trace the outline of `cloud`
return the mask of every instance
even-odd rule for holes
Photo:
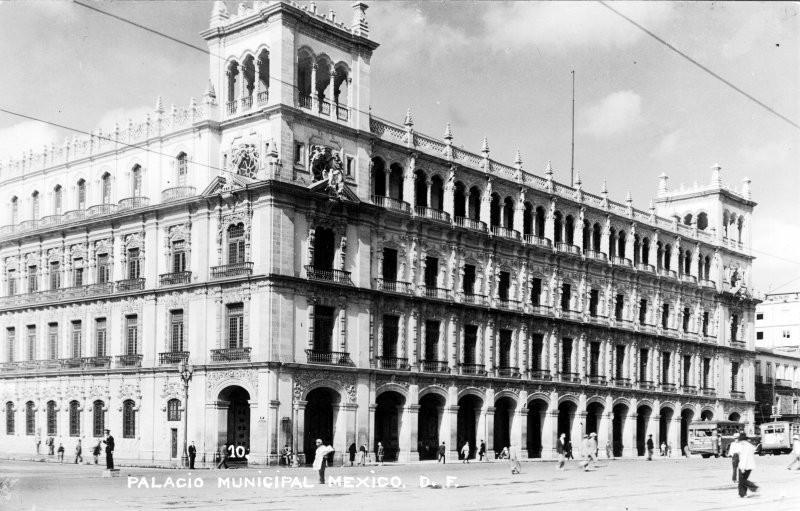
[[[101,128],[106,134],[114,128],[114,124],[118,123],[121,128],[126,126],[129,118],[135,123],[144,121],[147,114],[151,114],[151,118],[155,118],[154,106],[140,106],[128,108],[120,107],[109,110],[102,114],[98,120],[91,129]],[[165,112],[169,110],[169,105],[164,103]]]
[[[57,142],[64,139],[60,131],[53,127],[36,121],[24,121],[6,128],[0,129],[0,162],[5,162],[9,159],[17,159],[21,157],[23,153],[32,150],[37,153],[41,151],[44,145],[53,142]],[[32,146],[35,142],[36,146]]]
[[[487,31],[486,42],[497,50],[530,46],[558,50],[564,50],[579,47],[592,47],[619,48],[628,46],[642,38],[646,34],[600,4],[584,2],[517,2],[509,4],[497,5],[490,9],[484,19]],[[613,7],[649,29],[661,27],[672,18],[673,6],[668,2],[639,2],[621,3],[615,2]]]
[[[654,149],[654,155],[663,157],[672,154],[678,148],[682,141],[681,139],[683,131],[683,129],[677,129],[665,135]]]
[[[722,47],[722,55],[728,59],[734,60],[749,54],[756,44],[772,44],[777,41],[781,41],[792,33],[792,28],[797,25],[787,21],[790,19],[787,13],[787,9],[791,8],[792,4],[776,6],[765,4],[764,8],[754,11],[749,15],[744,23]]]
[[[608,95],[597,103],[582,110],[578,117],[579,130],[599,138],[608,137],[623,133],[636,126],[641,121],[641,97],[632,91],[620,91]]]

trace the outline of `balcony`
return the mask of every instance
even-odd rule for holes
[[[556,250],[559,252],[580,256],[581,252],[581,248],[575,245],[570,244],[561,242],[557,242],[555,245]]]
[[[673,270],[661,269],[658,271],[658,275],[662,276],[663,277],[673,278],[677,278],[677,272]]]
[[[731,393],[731,398],[733,399],[742,400],[746,399],[746,395],[744,391],[740,391],[732,390]]]
[[[607,261],[607,256],[605,253],[598,251],[590,250],[586,250],[584,253],[586,258],[595,260],[600,261]]]
[[[246,96],[241,99],[242,109],[242,111],[251,109],[253,104],[253,97],[251,96]]]
[[[243,262],[211,267],[211,279],[236,277],[245,276],[251,276],[253,269],[253,262],[247,261],[248,262]]]
[[[305,352],[307,356],[307,363],[312,364],[334,365],[343,366],[352,366],[354,365],[349,356],[349,352],[338,352],[310,349],[306,349]]]
[[[116,368],[133,367],[141,367],[141,363],[143,356],[140,354],[130,354],[126,355],[120,355],[116,357]]]
[[[716,287],[715,282],[711,280],[705,279],[701,279],[699,284],[703,287],[712,289]]]
[[[484,306],[488,306],[488,297],[484,295],[475,294],[471,293],[462,293],[464,292],[458,294],[463,303]]]
[[[232,115],[237,113],[237,108],[238,104],[236,100],[233,100],[226,103],[226,111],[228,115]]]
[[[81,363],[82,367],[86,369],[97,368],[106,368],[110,367],[111,357],[103,356],[96,356],[92,357],[81,357]]]
[[[701,389],[701,394],[706,397],[716,397],[716,389],[712,388],[705,387]]]
[[[588,378],[588,383],[592,385],[606,386],[607,384],[607,380],[604,376],[596,375],[589,375]]]
[[[83,220],[85,217],[85,209],[80,209],[76,210],[69,211],[64,213],[62,217],[62,222],[64,223]]]
[[[779,387],[790,388],[792,387],[792,380],[786,379],[775,379],[775,386]]]
[[[331,104],[329,101],[323,100],[319,102],[319,112],[321,115],[330,116],[331,112]]]
[[[449,373],[449,369],[447,361],[429,360],[425,360],[421,362],[421,368],[423,372],[445,373]]]
[[[415,216],[417,216],[443,222],[450,223],[450,214],[444,211],[434,209],[423,206],[414,206],[414,212]]]
[[[518,367],[503,366],[495,367],[495,372],[497,377],[510,378],[520,378],[520,373]]]
[[[551,316],[551,309],[549,306],[538,304],[526,304],[525,309],[526,312],[532,314],[543,316]]]
[[[682,274],[680,277],[681,282],[693,284],[697,284],[697,279],[698,278],[693,275],[686,274]]]
[[[561,309],[561,318],[576,321],[583,321],[583,314],[578,311],[569,310]]]
[[[505,299],[497,299],[497,307],[501,309],[516,311],[521,310],[522,306],[520,301]]]
[[[386,209],[400,212],[410,214],[411,212],[411,207],[408,203],[392,198],[383,196],[373,195],[372,197],[372,201],[376,206],[382,207]]]
[[[661,390],[662,392],[675,393],[677,392],[677,388],[676,384],[672,383],[662,383],[661,386]]]
[[[612,256],[611,260],[612,264],[632,268],[633,266],[632,262],[630,259],[622,257]]]
[[[455,226],[483,232],[487,230],[486,224],[480,221],[465,217],[454,217],[453,222]]]
[[[339,270],[317,268],[311,265],[306,265],[305,267],[307,278],[311,280],[329,281],[349,285],[353,285],[351,279],[351,272]]]
[[[114,292],[114,282],[102,282],[104,283],[91,284],[84,287],[86,296],[93,296],[111,294]]]
[[[747,345],[746,341],[738,340],[731,340],[731,346],[737,348],[745,349]]]
[[[482,364],[459,364],[459,373],[463,375],[469,375],[484,376],[486,375],[485,366]]]
[[[641,390],[653,391],[657,388],[653,381],[645,380],[640,380],[638,383],[638,388]]]
[[[451,300],[452,296],[451,291],[448,289],[429,286],[425,285],[420,286],[423,296],[428,298],[432,298],[444,300]]]
[[[637,270],[646,272],[650,273],[654,273],[656,272],[655,267],[651,264],[642,263],[638,263],[635,267]]]
[[[44,217],[40,219],[39,223],[39,227],[42,228],[48,227],[56,225],[60,225],[62,222],[62,215],[50,215]]]
[[[552,246],[551,242],[549,239],[537,236],[530,234],[523,234],[523,241],[528,244],[545,248],[551,248]]]
[[[134,278],[132,279],[127,279],[121,280],[116,282],[117,288],[117,292],[126,292],[143,290],[145,287],[146,278]]]
[[[127,210],[140,208],[149,206],[149,197],[131,197],[129,198],[121,199],[118,204],[117,211],[119,212]]]
[[[159,353],[159,365],[174,365],[188,362],[189,355],[189,351],[173,351],[169,352]]]
[[[227,362],[250,361],[251,347],[242,347],[238,348],[233,348],[211,349],[211,360],[214,362]]]
[[[268,100],[268,91],[262,91],[257,93],[257,105],[259,106],[263,106],[267,104]]]
[[[624,388],[632,388],[632,384],[630,379],[628,378],[613,378],[613,383],[615,387]]]
[[[493,226],[491,229],[491,233],[493,236],[506,238],[518,240],[520,237],[519,232],[513,230],[505,227],[497,226]]]
[[[559,374],[559,381],[563,382],[576,383],[580,383],[581,379],[579,373],[567,372],[563,372]]]
[[[310,110],[312,107],[312,97],[309,95],[299,95],[298,98],[298,106],[301,108]]]
[[[117,204],[99,204],[101,205],[90,206],[86,211],[85,218],[91,218],[113,214],[117,212]]]
[[[682,388],[682,392],[683,394],[692,395],[696,395],[697,393],[697,387],[693,385],[683,385]]]
[[[162,202],[168,202],[187,198],[192,197],[196,195],[196,191],[195,187],[191,186],[179,186],[166,189],[162,191]]]
[[[413,290],[412,285],[407,282],[388,280],[381,278],[375,278],[376,285],[376,289],[384,291],[405,294],[412,294]]]
[[[407,358],[384,356],[376,356],[377,362],[377,367],[381,369],[385,369],[400,370],[405,371],[410,369]]]
[[[530,379],[535,380],[543,381],[547,381],[551,380],[551,376],[549,370],[543,369],[530,369]]]
[[[337,104],[336,106],[335,104],[336,114],[336,118],[339,120],[344,121],[348,121],[349,119],[349,110],[347,106],[342,106]]]
[[[20,222],[17,226],[17,232],[24,232],[34,230],[38,228],[39,220],[27,220]]]
[[[180,272],[168,273],[159,275],[159,286],[167,286],[183,284],[187,284],[191,282],[191,278],[192,272],[188,271]]]
[[[79,356],[74,358],[66,358],[58,359],[59,367],[66,369],[77,369],[82,367],[82,360]]]

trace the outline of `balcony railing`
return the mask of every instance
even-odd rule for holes
[[[114,282],[105,282],[103,283],[91,284],[85,287],[86,295],[91,296],[111,294],[114,292]]]
[[[519,232],[515,231],[515,230],[504,227],[498,226],[492,226],[491,231],[492,235],[499,237],[514,239],[519,239],[520,237]]]
[[[117,204],[101,204],[99,205],[92,206],[87,209],[85,214],[86,218],[90,218],[112,214],[117,212]]]
[[[708,397],[716,397],[716,390],[713,388],[705,387],[701,389],[701,391],[702,395]]]
[[[19,223],[17,227],[17,232],[23,232],[37,229],[39,221],[37,220],[27,220]]]
[[[241,347],[237,348],[233,348],[211,349],[211,361],[216,362],[250,361],[251,347]]]
[[[44,217],[40,219],[39,224],[39,228],[43,228],[55,225],[60,225],[62,222],[62,215],[50,215]]]
[[[311,95],[299,95],[298,98],[298,104],[300,108],[309,109],[311,109],[313,104]]]
[[[547,381],[551,380],[551,376],[549,370],[543,369],[530,369],[530,378],[533,380],[538,380]]]
[[[689,274],[683,274],[679,277],[682,282],[695,284],[696,282],[697,284],[697,277],[694,276]]]
[[[583,321],[583,314],[579,311],[567,310],[561,309],[561,317],[564,319],[568,319],[576,321]]]
[[[421,362],[423,372],[449,373],[448,361],[430,360],[425,360]]]
[[[354,364],[350,359],[349,352],[340,352],[306,349],[305,352],[307,356],[307,363],[312,364],[336,365],[343,366],[353,366]]]
[[[792,386],[792,380],[786,379],[775,379],[775,386],[780,387],[791,388]]]
[[[454,225],[472,230],[476,230],[484,232],[487,230],[484,222],[465,217],[454,217],[453,220]]]
[[[381,278],[376,278],[376,289],[386,291],[405,294],[411,294],[413,291],[412,285],[407,282],[388,280]]]
[[[305,265],[306,274],[308,279],[328,281],[344,284],[352,285],[351,276],[351,272],[344,271],[340,270],[315,268],[313,265]]]
[[[246,96],[241,99],[242,109],[244,111],[252,108],[253,101],[253,97],[251,96]]]
[[[662,392],[665,392],[674,393],[678,390],[676,384],[672,383],[663,383],[662,382],[661,387]]]
[[[613,381],[614,386],[622,388],[631,388],[632,386],[631,380],[628,378],[614,378]]]
[[[231,115],[236,114],[237,110],[237,102],[238,101],[235,100],[227,102],[226,107],[227,114]]]
[[[211,277],[215,279],[218,278],[226,278],[251,275],[253,270],[253,262],[247,261],[245,262],[234,263],[220,266],[211,267]]]
[[[410,366],[407,358],[398,357],[382,356],[377,357],[377,364],[378,368],[384,369],[405,370],[409,370]]]
[[[533,245],[547,248],[551,248],[552,244],[550,240],[546,238],[541,237],[530,234],[523,235],[523,239],[525,243]]]
[[[738,340],[731,340],[731,345],[732,347],[741,348],[746,348],[746,341]]]
[[[342,106],[337,104],[336,107],[336,116],[338,120],[344,121],[348,121],[349,119],[349,110],[347,106]]]
[[[562,382],[580,383],[581,379],[579,373],[569,372],[563,372],[559,374],[559,380]]]
[[[461,292],[459,295],[463,303],[478,305],[483,306],[488,306],[488,297],[484,295],[474,294],[471,293],[469,294]]]
[[[582,250],[578,246],[562,242],[556,242],[555,245],[557,251],[564,253],[580,256]]]
[[[414,215],[434,220],[450,223],[451,219],[450,214],[444,211],[426,207],[424,206],[414,206]]]
[[[486,375],[485,366],[482,364],[459,364],[459,373],[463,375],[471,375],[484,376]]]
[[[656,389],[656,386],[653,381],[645,380],[639,380],[638,385],[639,389],[644,390],[651,390],[651,391]]]
[[[605,377],[600,375],[590,375],[586,378],[588,378],[588,383],[594,385],[598,385],[605,386],[607,385],[607,381]]]
[[[406,213],[411,213],[411,206],[407,203],[393,198],[382,196],[376,195],[372,195],[372,202],[376,205],[383,208],[395,211]]]
[[[699,284],[703,287],[711,288],[715,288],[716,286],[714,282],[714,281],[707,279],[701,279]]]
[[[544,316],[551,316],[551,308],[548,306],[540,304],[525,304],[525,311],[529,313]]]
[[[74,368],[82,368],[82,360],[79,356],[74,358],[66,358],[58,359],[59,364],[61,368],[65,368],[69,369]]]
[[[121,211],[149,206],[149,197],[131,197],[119,200],[117,211]]]
[[[159,277],[159,284],[162,286],[166,286],[182,284],[187,284],[191,282],[192,271],[185,271],[183,272],[178,272],[162,274]]]
[[[662,269],[658,271],[658,274],[663,277],[676,278],[677,278],[677,272],[673,270]]]
[[[196,193],[195,187],[191,186],[179,186],[166,189],[162,191],[162,202],[166,202],[183,199],[194,196]]]
[[[607,256],[605,253],[597,251],[591,250],[587,250],[584,252],[587,259],[592,259],[600,261],[605,261],[607,260]]]
[[[617,265],[629,267],[633,266],[631,260],[627,258],[615,256],[614,255],[611,259],[612,264]]]
[[[452,295],[449,289],[435,287],[431,287],[423,284],[420,288],[422,292],[423,296],[430,298],[442,299],[443,300],[448,300],[452,299]]]
[[[319,105],[319,112],[321,115],[330,116],[331,110],[331,105],[330,101],[322,100]]]
[[[117,292],[128,292],[132,291],[143,290],[145,287],[146,278],[135,278],[133,279],[128,279],[117,281]]]
[[[697,393],[697,387],[693,385],[683,385],[682,388],[682,393],[690,395],[696,395]]]
[[[732,390],[731,393],[731,398],[734,399],[744,400],[746,397],[746,395],[744,391],[740,391]]]
[[[130,354],[126,355],[120,355],[116,357],[116,367],[120,368],[127,367],[141,367],[141,363],[143,356],[140,354]]]
[[[497,377],[512,378],[519,378],[520,376],[519,368],[517,367],[504,366],[500,366],[495,368]]]
[[[62,222],[65,223],[73,221],[77,221],[85,219],[85,209],[80,209],[78,210],[74,210],[65,212],[62,216]]]
[[[258,106],[262,106],[267,104],[268,100],[268,91],[262,91],[257,93],[257,102]]]
[[[86,369],[97,368],[106,368],[110,367],[111,357],[103,356],[96,356],[92,357],[81,357],[81,366]]]
[[[637,264],[636,265],[636,269],[640,271],[644,271],[650,273],[655,273],[655,269],[654,265],[650,264],[643,263],[639,263]]]
[[[505,299],[497,299],[497,307],[502,309],[511,310],[515,311],[520,310],[522,305],[520,301]]]
[[[173,351],[169,352],[159,353],[159,365],[173,365],[188,362],[189,352],[187,351]]]

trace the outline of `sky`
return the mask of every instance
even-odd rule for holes
[[[417,131],[441,138],[447,121],[451,123],[455,144],[478,153],[486,136],[493,159],[510,164],[519,148],[525,170],[540,174],[551,159],[557,181],[569,183],[573,69],[575,73],[575,169],[580,172],[584,189],[597,194],[606,180],[611,199],[622,201],[629,190],[637,208],[645,209],[657,190],[659,174],[667,173],[670,187],[709,182],[712,164],[720,163],[724,182],[740,188],[742,178],[750,177],[755,208],[753,222],[754,282],[760,292],[800,291],[800,155],[800,4],[785,2],[609,2],[612,7],[721,77],[717,79],[598,2],[370,2],[367,14],[371,38],[380,44],[371,61],[371,105],[373,114],[399,124],[410,107]],[[188,106],[190,97],[201,98],[208,79],[208,55],[68,2],[0,1],[0,107],[83,130],[109,127],[152,111],[160,94],[166,105]],[[208,27],[213,2],[95,1],[91,5],[198,46],[206,47],[198,33]],[[67,131],[0,112],[0,162],[50,142],[63,142]],[[317,2],[320,10],[335,9],[338,19],[350,21],[352,14],[349,2]],[[723,83],[724,79],[767,106],[762,106]],[[230,12],[238,3],[227,1]]]

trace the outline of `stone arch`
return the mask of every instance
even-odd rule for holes
[[[549,408],[552,404],[550,398],[547,394],[536,392],[538,393],[533,393],[528,395],[527,400],[525,406],[528,407],[532,402],[536,400],[546,402]]]
[[[419,391],[418,396],[418,400],[429,394],[434,394],[443,397],[447,403],[448,397],[448,392],[443,388],[433,385],[425,387]]]
[[[648,399],[641,399],[637,401],[636,407],[637,409],[643,406],[648,406],[651,410],[651,411],[655,412],[656,408],[652,400]]]
[[[698,415],[698,413],[697,406],[693,404],[683,404],[680,409],[680,412],[687,411],[687,410],[691,412],[696,415]]]
[[[485,405],[486,399],[485,392],[475,387],[467,387],[458,391],[457,397],[457,401],[468,395],[472,395],[482,400]]]
[[[504,390],[497,392],[494,396],[494,403],[496,403],[499,399],[504,398],[509,398],[514,402],[516,406],[520,406],[519,395],[510,390]]]
[[[243,379],[237,378],[225,378],[215,383],[208,391],[207,395],[214,399],[219,399],[220,394],[227,388],[236,386],[241,387],[250,395],[252,400],[255,400],[255,396],[257,395],[257,389],[253,383]]]
[[[409,399],[409,394],[407,388],[397,383],[391,382],[387,382],[376,388],[375,395],[375,400],[382,394],[388,392],[393,392],[397,393],[401,395],[407,400]]]
[[[673,414],[677,412],[677,408],[676,408],[675,404],[669,401],[666,401],[661,403],[659,409],[659,414],[661,410],[665,408],[670,409],[673,413]]]
[[[340,395],[340,402],[354,403],[355,401],[351,399],[346,389],[341,383],[327,379],[321,379],[310,383],[302,390],[301,397],[302,400],[307,400],[308,394],[314,390],[321,388],[328,388],[336,392]]]
[[[595,395],[587,399],[586,404],[586,408],[587,408],[592,404],[599,404],[603,406],[604,407],[606,407],[606,402],[605,398],[597,395]]]
[[[614,399],[612,403],[612,409],[618,405],[622,405],[626,406],[630,409],[632,409],[631,401],[627,398],[626,398],[619,397],[619,398]]]
[[[560,405],[566,402],[570,402],[574,404],[578,407],[580,407],[580,402],[577,396],[569,395],[564,395],[559,397],[557,404]]]

